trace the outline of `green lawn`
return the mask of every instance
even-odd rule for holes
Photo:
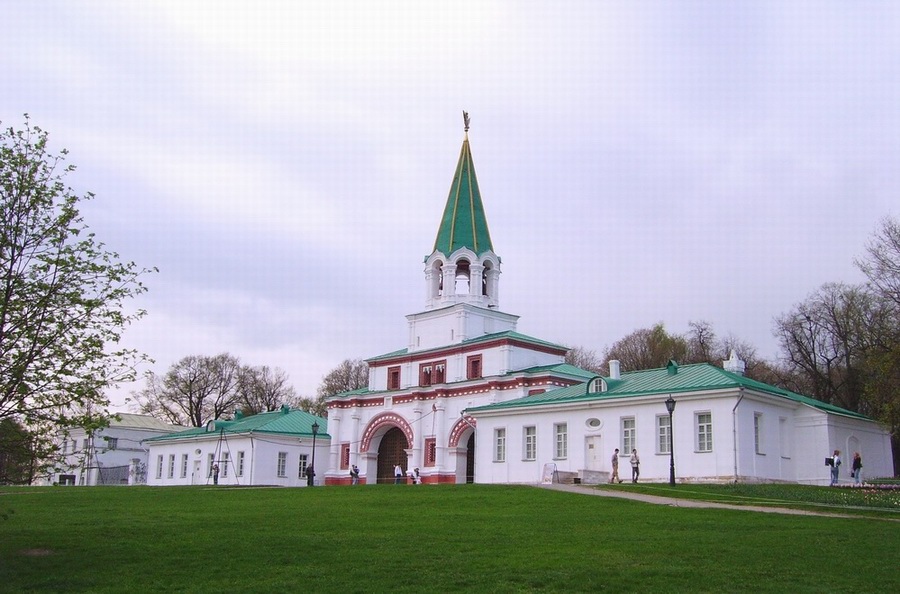
[[[680,508],[517,486],[382,486],[302,489],[97,487],[89,488],[0,488],[0,592],[423,592],[638,591],[645,592],[879,592],[900,591],[900,523],[882,519],[805,517],[726,510]]]

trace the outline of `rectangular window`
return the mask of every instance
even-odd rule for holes
[[[107,440],[107,449],[112,450],[116,450],[117,446],[118,438],[108,437]]]
[[[88,438],[84,438],[86,439],[83,439],[83,449],[84,451],[88,451],[90,447],[90,442]]]
[[[170,453],[168,461],[168,472],[167,474],[168,478],[174,478],[175,466],[175,455]]]
[[[305,478],[306,476],[307,465],[308,457],[306,454],[300,454],[299,459],[298,474],[298,478]]]
[[[482,356],[480,355],[467,356],[467,379],[478,379],[482,377]]]
[[[670,424],[671,418],[667,415],[657,416],[657,454],[670,454],[671,432],[671,428]]]
[[[350,443],[346,443],[341,445],[340,469],[348,469],[350,465]]]
[[[187,475],[188,463],[188,454],[182,454],[181,461],[181,468],[180,477],[184,479]]]
[[[622,440],[621,451],[625,454],[630,455],[631,451],[636,448],[636,436],[635,421],[634,417],[621,418],[621,430]]]
[[[536,427],[531,426],[523,428],[523,460],[536,460]]]
[[[237,459],[237,477],[243,477],[244,473],[244,465],[245,455],[244,451],[239,451]]]
[[[387,390],[400,390],[400,372],[401,370],[399,366],[388,368],[388,383]]]
[[[568,437],[567,432],[567,423],[559,423],[554,426],[555,434],[555,459],[567,459],[567,454]]]
[[[157,480],[162,478],[163,466],[163,455],[158,455],[157,460],[156,476]]]
[[[68,451],[68,440],[64,439],[61,444],[61,454],[63,455],[67,455]]]
[[[223,453],[222,474],[223,478],[228,477],[228,470],[230,459],[230,453],[226,452]]]
[[[279,452],[277,462],[277,476],[282,478],[286,477],[287,452]]]
[[[754,436],[755,450],[756,454],[762,454],[761,447],[762,416],[762,413],[754,413]]]
[[[696,413],[697,449],[698,452],[711,452],[713,448],[712,433],[712,426],[711,413]]]
[[[213,474],[214,458],[214,453],[209,453],[207,459],[207,475],[210,479]]]
[[[432,376],[433,366],[429,363],[427,364],[420,364],[420,377],[419,386],[430,386],[432,382]]]
[[[435,466],[436,462],[436,438],[425,438],[425,467]]]
[[[787,419],[783,417],[779,417],[779,432],[780,454],[782,458],[791,458],[790,437],[788,427]]]
[[[506,456],[506,432],[505,428],[498,428],[494,430],[494,462],[505,462]]]

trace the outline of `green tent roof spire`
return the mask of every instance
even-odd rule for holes
[[[448,255],[465,246],[477,254],[493,250],[492,244],[476,176],[468,138],[469,119],[468,113],[464,111],[465,135],[456,169],[445,208],[435,242],[434,250]]]

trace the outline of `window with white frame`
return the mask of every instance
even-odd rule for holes
[[[168,460],[168,467],[167,478],[174,478],[175,466],[175,455],[170,453]]]
[[[567,459],[568,442],[567,423],[559,423],[554,425],[555,441],[555,446],[554,459]]]
[[[494,431],[494,462],[505,462],[506,456],[506,428],[496,428]]]
[[[239,451],[237,457],[237,468],[236,472],[238,477],[242,477],[244,473],[244,469],[245,451]]]
[[[116,450],[118,445],[118,438],[111,437],[107,437],[106,439],[107,443],[107,449],[110,450]]]
[[[670,454],[671,432],[671,418],[667,415],[660,415],[656,417],[657,437],[657,454]]]
[[[754,413],[754,434],[755,454],[762,454],[761,446],[762,440],[761,436],[762,428],[762,413]]]
[[[181,459],[181,468],[180,477],[183,478],[187,477],[188,461],[188,454],[182,454]]]
[[[163,455],[158,455],[157,460],[156,476],[157,480],[162,478],[163,466]]]
[[[630,455],[631,450],[636,448],[636,434],[635,421],[634,417],[621,418],[621,433],[622,437],[621,448],[622,452]]]
[[[230,458],[230,453],[226,452],[223,455],[222,474],[223,478],[228,477],[228,470]]]
[[[704,412],[695,414],[696,424],[696,448],[698,452],[711,452],[713,449],[712,417],[710,412]]]
[[[286,477],[287,452],[278,452],[277,465],[277,476],[282,478]]]
[[[536,460],[536,426],[530,426],[523,429],[523,460]]]
[[[213,474],[214,458],[214,454],[209,452],[207,459],[207,476],[211,478]]]
[[[308,462],[308,455],[304,454],[299,455],[298,478],[305,478]]]

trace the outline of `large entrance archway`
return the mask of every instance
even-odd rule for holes
[[[395,427],[388,430],[382,438],[378,448],[377,469],[377,484],[386,484],[394,482],[394,469],[395,465],[399,464],[405,473],[408,469],[408,463],[406,451],[409,447],[405,434],[401,429]]]

